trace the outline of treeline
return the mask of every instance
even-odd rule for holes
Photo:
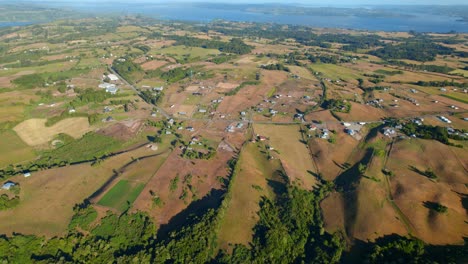
[[[184,45],[190,47],[199,47],[209,49],[216,49],[222,52],[227,53],[240,54],[238,55],[247,54],[252,51],[253,47],[244,43],[240,38],[234,38],[227,42],[220,41],[216,40],[208,40],[185,36],[171,36],[167,37],[176,41],[175,45]]]
[[[402,127],[401,131],[407,135],[410,136],[414,135],[420,138],[427,139],[432,139],[448,145],[455,145],[449,141],[449,139],[460,140],[466,140],[468,139],[460,135],[452,134],[452,135],[448,133],[447,128],[438,126],[424,125],[417,125],[413,123],[407,123]]]
[[[412,83],[419,86],[430,87],[440,87],[451,86],[461,88],[466,88],[468,87],[468,83],[463,83],[455,82],[454,80],[448,81],[450,80],[446,80],[442,81],[419,81]]]
[[[449,55],[453,54],[454,50],[450,48],[428,41],[409,41],[396,45],[392,44],[388,44],[381,48],[368,53],[386,60],[399,59],[406,59],[425,62],[428,61],[434,61],[437,55]]]
[[[349,51],[354,51],[361,48],[365,49],[382,45],[381,38],[380,36],[374,34],[370,35],[364,35],[336,34],[315,34],[311,32],[310,28],[302,26],[289,25],[287,29],[279,25],[274,25],[266,26],[263,24],[255,24],[249,27],[238,29],[232,27],[228,27],[222,22],[214,22],[198,28],[205,32],[210,30],[214,30],[227,35],[242,37],[261,38],[285,40],[288,39],[294,39],[298,42],[304,45],[321,47],[325,48],[329,48],[332,46],[328,43],[335,43],[348,44],[342,48]]]
[[[407,69],[422,71],[426,71],[433,72],[442,73],[446,74],[456,69],[446,66],[435,65],[419,64],[421,65],[407,63],[403,61],[395,60],[390,60],[385,63],[388,63],[396,66],[403,67]]]
[[[349,57],[345,57],[334,55],[315,55],[307,54],[307,58],[313,63],[320,63],[331,64],[346,63],[351,61],[352,59]]]
[[[261,65],[260,68],[268,70],[276,70],[290,72],[290,69],[282,64],[278,63],[276,64],[271,64],[265,65]]]

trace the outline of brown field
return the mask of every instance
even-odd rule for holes
[[[23,141],[32,146],[39,145],[49,142],[54,136],[60,133],[64,133],[76,138],[80,137],[87,132],[90,131],[90,128],[87,117],[80,117],[78,118],[70,118],[62,120],[50,127],[46,127],[45,124],[47,120],[45,119],[31,119],[24,121],[16,126],[14,130]]]
[[[296,125],[263,125],[257,124],[253,126],[255,133],[269,138],[268,143],[269,145],[279,152],[279,154],[275,153],[275,151],[270,151],[273,156],[278,156],[286,173],[292,182],[296,181],[302,188],[311,189],[316,183],[316,179],[308,172],[317,173],[317,172],[307,146],[300,141],[302,138],[299,131],[300,127]]]
[[[346,121],[377,121],[386,116],[388,115],[381,109],[376,108],[368,105],[359,104],[357,103],[351,102],[351,109],[350,113],[341,113],[337,112],[336,114]]]
[[[261,70],[262,78],[262,83],[259,85],[250,86],[246,86],[239,91],[236,95],[232,96],[226,96],[219,106],[217,110],[221,113],[237,113],[244,110],[249,107],[256,105],[263,100],[271,89],[276,86],[280,84],[287,80],[287,76],[286,72],[272,71]]]
[[[305,119],[308,121],[313,120],[317,120],[325,122],[330,121],[337,121],[337,119],[332,115],[331,114],[329,110],[319,110],[321,111],[316,111],[309,114],[305,116]]]
[[[98,168],[92,167],[87,164],[65,167],[35,173],[29,178],[24,178],[20,176],[10,179],[19,183],[21,187],[21,201],[18,206],[10,210],[4,211],[0,211],[0,229],[2,234],[10,234],[14,232],[29,234],[45,235],[50,237],[54,236],[61,235],[65,232],[73,214],[72,208],[75,204],[80,203],[97,189],[112,173],[102,168]]]
[[[435,244],[461,243],[467,235],[466,226],[467,216],[461,202],[461,197],[457,193],[467,194],[466,185],[466,171],[461,164],[466,164],[466,153],[464,161],[460,160],[449,147],[438,142],[418,139],[398,141],[392,151],[387,167],[396,174],[391,183],[393,197],[396,203],[411,222],[415,235],[427,242]],[[424,202],[439,202],[449,208],[448,213],[444,214],[438,214],[425,207]],[[411,170],[409,166],[413,166],[423,171],[429,167],[433,169],[439,179],[435,182]]]
[[[142,128],[143,124],[142,120],[126,120],[102,129],[98,130],[97,133],[98,133],[118,139],[123,141],[127,141],[135,137]]]
[[[168,63],[167,61],[155,60],[151,60],[153,61],[149,61],[142,64],[141,67],[145,70],[154,70],[159,68],[162,67]]]
[[[134,203],[134,210],[139,210],[147,212],[154,220],[157,225],[167,224],[172,218],[184,210],[193,200],[202,198],[209,194],[213,189],[219,189],[222,187],[217,177],[226,177],[228,172],[226,163],[234,153],[222,150],[218,150],[217,154],[212,160],[188,160],[180,157],[180,149],[171,153],[165,162],[148,183],[140,195]],[[163,204],[160,208],[153,205],[152,197],[150,191],[154,192],[162,200]],[[179,176],[179,182],[176,190],[172,191],[169,188],[171,180]],[[195,193],[189,191],[185,201],[180,198],[184,189],[187,190],[187,184],[192,185],[192,189]],[[192,175],[191,182],[184,183],[184,177],[188,174]],[[177,170],[173,168],[177,164]]]
[[[348,161],[349,156],[350,156],[358,145],[359,141],[348,135],[344,133],[337,133],[336,142],[335,144],[329,143],[326,139],[314,138],[309,141],[309,147],[319,171],[323,176],[327,180],[334,180],[338,175],[341,171],[341,166]]]
[[[227,90],[228,91],[233,89],[239,86],[239,84],[231,83],[222,83],[222,82],[217,84],[216,88],[225,91],[223,90]]]
[[[281,166],[278,161],[269,161],[260,151],[261,145],[248,143],[243,149],[238,164],[235,179],[230,182],[231,186],[231,191],[230,196],[232,197],[229,203],[221,225],[218,237],[218,243],[220,248],[229,249],[229,245],[240,244],[248,245],[252,239],[253,228],[258,220],[259,203],[262,196],[271,197],[273,194],[267,180],[272,178],[275,173]]]
[[[356,192],[357,197],[356,216],[354,220],[354,224],[350,230],[355,238],[365,241],[368,240],[374,241],[375,239],[385,235],[398,234],[403,236],[407,234],[406,228],[399,215],[392,206],[391,201],[388,200],[389,196],[386,186],[385,177],[382,172],[384,165],[384,157],[379,157],[374,155],[365,174],[366,177],[372,177],[372,179],[365,178],[361,179],[359,186]]]

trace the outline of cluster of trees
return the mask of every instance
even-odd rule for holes
[[[401,131],[409,136],[414,135],[420,138],[427,139],[433,139],[445,144],[450,145],[454,145],[448,139],[451,138],[457,140],[464,140],[465,138],[461,136],[453,135],[449,135],[447,128],[438,126],[424,125],[418,125],[414,123],[410,122],[403,125]]]
[[[271,64],[265,65],[261,65],[260,68],[268,70],[276,70],[290,72],[290,69],[282,64],[278,63],[276,64]]]
[[[150,77],[157,77],[169,83],[173,83],[179,81],[188,77],[190,77],[194,70],[190,68],[178,67],[177,68],[171,69],[168,71],[163,71],[159,69],[147,72],[147,76]]]
[[[146,102],[151,104],[156,105],[161,101],[164,95],[164,93],[162,92],[156,92],[149,90],[145,90],[140,92],[140,97]]]
[[[446,74],[456,69],[449,67],[445,65],[443,66],[439,65],[423,64],[413,64],[398,60],[390,60],[386,62],[388,63],[397,66],[403,67],[406,69],[416,70],[421,71],[426,71],[433,72],[442,73]]]
[[[448,81],[450,80],[446,80],[442,81],[418,81],[413,84],[426,87],[439,87],[450,86],[462,88],[468,88],[468,83],[463,83],[455,82],[454,80]]]
[[[237,54],[241,55],[250,53],[252,51],[253,47],[244,43],[240,38],[234,38],[227,42],[220,41],[216,40],[209,40],[192,37],[186,36],[170,36],[171,39],[176,40],[175,45],[184,45],[190,47],[199,47],[209,49],[216,49],[222,52],[227,53]]]
[[[133,74],[137,72],[142,72],[142,70],[141,66],[132,62],[131,58],[123,58],[115,60],[112,66],[113,69],[126,80],[131,82],[134,78],[133,79]]]
[[[348,101],[341,99],[327,99],[329,100],[324,100],[322,104],[321,105],[322,108],[327,109],[338,112],[349,113],[351,109],[351,105]]]
[[[184,158],[189,159],[201,159],[208,160],[212,158],[216,155],[216,151],[213,147],[209,146],[202,150],[198,150],[194,148],[190,147],[190,145],[189,145],[183,149],[181,156]]]
[[[350,62],[351,60],[351,58],[334,55],[315,55],[307,54],[307,58],[313,63],[317,63],[334,64]]]
[[[231,60],[235,58],[237,56],[233,55],[229,55],[224,53],[222,53],[212,58],[208,61],[210,61],[216,64],[221,64]]]
[[[259,214],[260,219],[254,228],[254,236],[251,250],[242,245],[236,245],[231,255],[224,252],[219,253],[217,260],[221,263],[255,263],[259,261],[265,263],[338,263],[347,245],[341,233],[329,234],[324,231],[320,206],[320,202],[334,186],[330,182],[326,184],[312,192],[289,186],[286,191],[274,200],[262,199]]]
[[[408,59],[412,60],[425,62],[426,61],[433,61],[437,55],[449,55],[453,53],[453,49],[428,41],[408,41],[397,45],[391,44],[387,44],[382,48],[369,52],[371,54],[386,60],[399,59]]]
[[[19,196],[14,196],[16,197],[10,198],[7,194],[4,194],[0,195],[0,211],[9,209],[15,207],[19,204],[20,200]]]

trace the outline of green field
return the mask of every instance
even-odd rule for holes
[[[173,46],[159,50],[157,50],[157,54],[163,54],[167,55],[172,56],[179,61],[183,61],[185,58],[189,61],[197,60],[195,59],[201,60],[205,59],[211,55],[216,55],[220,53],[220,51],[215,49],[207,49],[196,47],[176,46]]]
[[[20,163],[28,160],[32,160],[35,156],[33,149],[23,142],[14,131],[8,130],[0,133],[0,148],[1,152],[0,157],[0,169],[10,164]]]
[[[441,94],[441,96],[457,101],[463,103],[468,104],[468,96],[466,94],[456,93],[451,93],[450,95],[446,94]]]
[[[56,159],[60,160],[73,162],[92,159],[95,157],[99,157],[117,150],[122,146],[122,142],[110,137],[95,133],[89,132],[81,138],[59,148],[55,149],[51,151],[47,151],[44,156],[49,156]]]
[[[117,184],[104,195],[98,203],[100,205],[108,207],[114,208],[120,211],[124,211],[128,209],[135,200],[144,188],[144,184],[140,183],[135,183],[125,180],[120,180]]]
[[[350,80],[354,80],[358,78],[362,78],[362,76],[356,71],[347,67],[331,64],[315,63],[317,64],[313,64],[309,67],[315,72],[321,72],[325,78],[326,77],[335,80],[339,79],[347,81]]]

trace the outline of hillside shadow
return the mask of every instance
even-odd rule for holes
[[[362,176],[359,171],[359,164],[361,163],[367,165],[370,161],[373,153],[372,149],[367,149],[365,154],[363,158],[358,162],[351,167],[346,170],[335,179],[336,189],[342,193],[344,200],[343,208],[345,220],[345,230],[348,237],[353,237],[353,229],[356,219],[358,212],[358,194],[356,191]]]
[[[208,194],[201,199],[193,202],[185,209],[170,219],[168,223],[160,226],[158,230],[157,235],[158,239],[163,240],[167,238],[169,234],[173,231],[180,230],[183,226],[190,225],[194,223],[196,218],[202,216],[210,209],[217,209],[221,204],[222,198],[225,193],[225,190],[216,189],[212,189]]]

